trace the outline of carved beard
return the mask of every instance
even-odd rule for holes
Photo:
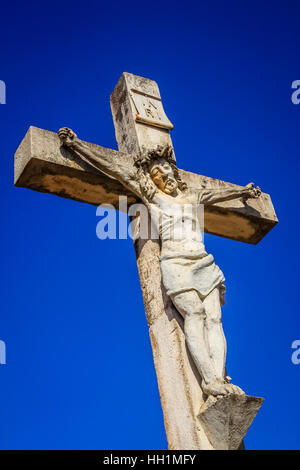
[[[171,194],[178,188],[178,184],[175,178],[169,178],[165,181],[164,186],[164,192],[167,194]]]

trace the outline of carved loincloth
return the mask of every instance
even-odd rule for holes
[[[202,301],[215,287],[220,286],[220,301],[223,306],[225,303],[225,286],[224,284],[225,278],[221,270],[214,262],[214,258],[212,255],[202,251],[203,252],[175,253],[162,255],[160,259],[163,284],[166,289],[169,296],[191,290],[196,290],[199,294]]]

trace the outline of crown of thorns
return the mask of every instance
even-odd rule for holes
[[[159,145],[154,149],[148,150],[143,147],[140,154],[135,157],[135,165],[138,167],[149,166],[150,163],[159,158],[163,158],[167,160],[171,165],[176,166],[176,162],[173,149],[171,145],[163,146]]]

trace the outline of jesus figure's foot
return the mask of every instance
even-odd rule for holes
[[[226,395],[230,393],[228,389],[227,388],[227,383],[226,385],[224,381],[221,381],[217,379],[214,380],[210,382],[208,382],[202,381],[202,387],[205,394],[210,395],[217,396],[222,395]]]
[[[241,388],[236,385],[230,383],[228,379],[227,381],[225,378],[225,386],[228,391],[229,394],[241,395],[245,395],[245,393]]]

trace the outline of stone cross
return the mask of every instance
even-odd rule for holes
[[[220,399],[211,395],[207,398],[201,385],[201,378],[186,347],[182,318],[170,300],[161,282],[160,258],[160,244],[158,239],[137,239],[135,241],[135,249],[144,302],[164,417],[169,449],[238,449],[263,400],[255,397],[230,395]],[[30,126],[15,155],[15,185],[68,198],[95,205],[112,203],[118,210],[119,196],[127,196],[129,204],[138,202],[137,196],[117,180],[98,170],[63,146],[56,133]],[[119,151],[104,148],[94,144],[84,143],[121,168],[132,164],[134,157],[146,149],[151,150],[157,145],[172,145],[170,134],[173,126],[165,114],[158,87],[154,81],[127,73],[123,73],[111,96],[111,105]],[[215,203],[205,206],[204,219],[204,229],[208,233],[256,245],[277,223],[276,215],[269,195],[262,193],[258,199],[237,199]],[[204,187],[219,189],[241,189],[241,186],[188,172],[180,169],[180,174],[188,186],[199,190]]]

